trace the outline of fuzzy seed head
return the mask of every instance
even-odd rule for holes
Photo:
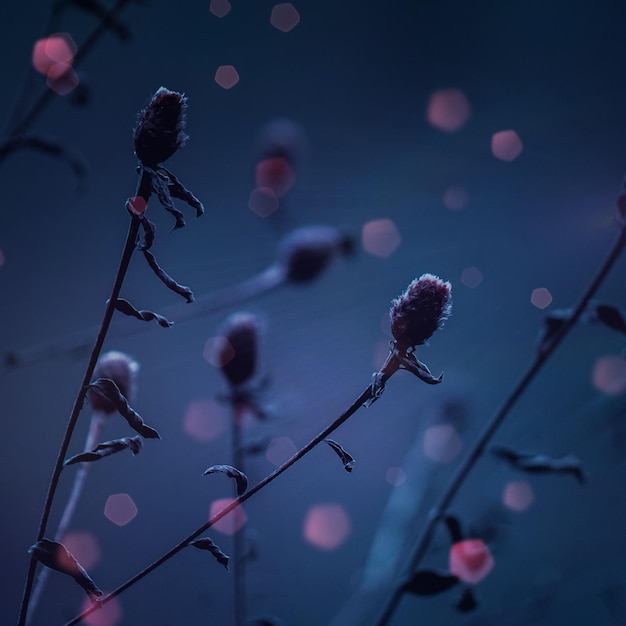
[[[404,344],[411,346],[424,344],[433,334],[437,329],[441,328],[451,312],[451,284],[432,274],[427,273],[412,281],[402,295],[392,301],[392,306],[390,310],[391,331],[395,339]]]
[[[237,387],[249,381],[255,373],[259,330],[259,324],[255,316],[248,313],[238,312],[230,316],[226,321],[220,333],[225,341],[219,343],[217,349],[216,362],[221,369],[222,373],[231,387]]]
[[[110,351],[103,354],[99,359],[94,370],[94,379],[103,378],[113,380],[123,395],[132,403],[136,392],[136,381],[139,368],[139,363],[126,354],[118,351]],[[93,392],[90,389],[87,394],[90,403],[94,411],[109,414],[114,413],[116,409],[107,399],[97,393]]]
[[[187,106],[187,99],[183,94],[160,87],[153,95],[144,109],[139,113],[137,123],[134,132],[134,148],[136,156],[145,165],[153,168],[173,155],[177,150],[183,146],[188,138],[184,131],[186,122],[185,114]]]
[[[278,254],[278,262],[284,268],[288,281],[296,283],[304,283],[309,282],[317,278],[336,257],[350,254],[354,246],[352,239],[347,235],[334,227],[322,226],[311,226],[296,229],[284,238],[279,247]]]

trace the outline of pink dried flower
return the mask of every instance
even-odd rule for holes
[[[248,313],[239,312],[231,315],[224,324],[220,334],[226,340],[219,343],[216,356],[216,361],[227,381],[233,387],[237,387],[247,382],[254,375],[256,367],[258,337],[259,331],[259,324],[255,316]]]
[[[434,275],[427,273],[412,281],[402,295],[392,301],[392,306],[390,310],[391,331],[395,339],[407,346],[423,345],[433,334],[437,329],[441,328],[451,312],[451,284]]]
[[[154,94],[146,106],[139,114],[137,124],[134,130],[134,142],[135,154],[144,165],[153,168],[173,155],[177,150],[183,146],[188,138],[184,131],[186,122],[185,113],[187,106],[187,99],[183,94],[160,87]]]
[[[94,372],[94,379],[103,378],[113,380],[123,395],[132,403],[136,390],[136,380],[139,369],[139,363],[126,354],[118,351],[109,351],[101,356],[96,365]],[[116,410],[109,400],[97,393],[90,390],[87,394],[90,403],[94,411],[110,414]]]

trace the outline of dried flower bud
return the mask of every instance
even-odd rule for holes
[[[220,333],[224,340],[216,344],[215,363],[220,367],[223,374],[232,387],[237,387],[247,382],[254,374],[256,366],[258,336],[259,332],[259,325],[256,317],[248,313],[239,312],[231,315],[225,323]]]
[[[336,257],[349,254],[353,251],[354,244],[351,238],[334,227],[322,226],[311,226],[294,230],[284,238],[279,247],[278,254],[278,262],[284,268],[288,280],[292,282],[301,283],[309,282],[317,278]]]
[[[134,130],[134,144],[135,154],[143,164],[153,168],[166,160],[185,144],[188,137],[184,132],[187,101],[186,97],[182,94],[160,87],[151,98],[145,108],[139,113],[137,124]]]
[[[126,354],[118,351],[109,351],[101,356],[98,361],[94,370],[94,379],[103,378],[113,380],[123,395],[132,403],[136,390],[136,380],[139,369],[139,363]],[[111,402],[96,392],[89,390],[87,396],[94,411],[98,411],[107,414],[114,413],[116,409]]]
[[[441,328],[451,312],[451,284],[442,280],[436,276],[428,273],[411,282],[404,293],[392,301],[392,306],[390,310],[391,331],[395,339],[408,346],[423,345],[437,329]]]

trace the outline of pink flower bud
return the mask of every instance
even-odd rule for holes
[[[230,316],[225,323],[220,333],[224,340],[216,344],[217,352],[215,361],[231,386],[237,387],[247,382],[254,374],[256,366],[259,325],[254,315],[248,313],[238,312]]]
[[[184,131],[186,121],[185,114],[187,103],[186,97],[182,94],[160,87],[151,98],[145,108],[139,113],[137,124],[134,130],[134,144],[135,154],[143,164],[153,168],[173,155],[177,150],[183,146],[188,138]]]
[[[113,380],[121,392],[127,400],[132,403],[136,390],[136,380],[139,369],[139,365],[136,361],[126,354],[118,351],[109,351],[101,356],[96,364],[93,379],[104,378]],[[97,393],[90,390],[86,393],[93,410],[107,414],[115,412],[114,406],[105,398]]]
[[[391,331],[395,339],[408,346],[414,346],[424,344],[433,334],[437,329],[441,328],[451,312],[451,284],[431,274],[424,274],[419,278],[413,280],[402,295],[392,301],[392,306],[390,310]]]

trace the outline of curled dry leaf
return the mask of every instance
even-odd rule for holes
[[[449,572],[430,570],[420,570],[413,575],[413,577],[402,586],[402,591],[416,595],[434,595],[446,591],[454,586],[459,582],[458,578]]]
[[[229,556],[224,553],[210,538],[206,537],[191,541],[189,545],[201,550],[209,551],[216,559],[219,563],[229,570]]]
[[[141,417],[128,403],[126,399],[122,394],[114,381],[106,378],[99,378],[88,386],[88,388],[102,396],[111,402],[115,408],[127,421],[130,426],[144,438],[161,438],[156,430],[145,424]]]
[[[341,460],[344,466],[344,469],[348,472],[352,472],[355,464],[355,459],[339,444],[335,441],[331,439],[325,439],[324,441],[334,450]]]
[[[132,316],[142,321],[149,321],[156,320],[159,326],[166,328],[171,327],[174,323],[168,320],[164,317],[158,314],[148,310],[138,310],[128,301],[124,299],[118,298],[115,303],[115,309],[124,314],[130,316]]]
[[[447,527],[453,544],[463,540],[464,536],[462,530],[461,525],[457,517],[451,514],[447,514],[443,520]]]
[[[165,272],[158,264],[153,254],[146,249],[143,249],[143,253],[149,265],[158,278],[172,291],[185,298],[188,303],[194,302],[194,296],[190,288],[182,285],[178,283]]]
[[[139,435],[133,437],[126,437],[108,441],[98,444],[94,449],[80,453],[65,460],[64,466],[82,462],[92,462],[129,448],[134,456],[140,451],[143,441]]]
[[[236,487],[237,495],[240,496],[246,491],[248,483],[247,477],[243,472],[232,466],[223,464],[221,465],[214,465],[208,468],[202,475],[207,475],[215,473],[223,473],[236,480]]]

